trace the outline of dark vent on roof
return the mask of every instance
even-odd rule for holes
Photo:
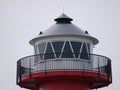
[[[86,34],[89,34],[88,31],[85,31]]]
[[[40,31],[39,35],[40,35],[44,32]]]

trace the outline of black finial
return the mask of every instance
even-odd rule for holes
[[[59,16],[59,17],[54,20],[58,22],[56,23],[71,23],[71,22],[73,19],[69,17],[63,13],[63,14]]]

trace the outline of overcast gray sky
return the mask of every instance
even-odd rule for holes
[[[93,36],[99,39],[100,43],[99,44],[95,46],[94,53],[106,56],[112,59],[113,80],[113,84],[107,87],[100,89],[101,90],[119,90],[120,88],[120,51],[119,53],[120,47],[120,0],[0,0],[0,56],[1,60],[0,67],[0,90],[25,90],[23,89],[22,89],[16,85],[16,64],[17,60],[23,57],[34,54],[33,53],[33,47],[28,44],[29,40],[38,35],[40,31],[43,31],[55,23],[53,20],[54,19],[63,13],[63,5],[64,7],[64,12],[69,16],[74,19],[73,23],[84,30],[86,30]]]

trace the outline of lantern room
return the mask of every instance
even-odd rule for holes
[[[81,29],[72,23],[73,19],[64,14],[63,14],[56,18],[55,21],[56,23],[46,30],[38,34],[40,35],[36,37],[31,40],[30,39],[30,43],[34,48],[34,55],[22,58],[23,59],[18,60],[17,65],[17,84],[22,87],[34,90],[83,90],[87,90],[104,87],[104,86],[108,86],[112,82],[111,61],[109,58],[104,56],[93,54],[93,47],[98,43],[98,39],[97,39],[89,34],[88,31],[85,31]]]

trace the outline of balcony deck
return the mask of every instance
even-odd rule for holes
[[[77,58],[70,58],[72,57],[66,58],[57,58],[49,57],[45,59],[45,58],[42,61],[41,57],[45,57],[45,55],[46,54],[40,54],[38,55],[34,55],[22,58],[23,59],[18,60],[17,65],[17,84],[21,85],[19,86],[27,87],[27,86],[23,86],[23,81],[24,83],[26,82],[30,84],[30,82],[32,83],[34,81],[39,78],[39,82],[41,80],[42,82],[43,78],[54,77],[55,77],[59,78],[67,76],[68,77],[80,79],[85,79],[85,77],[86,77],[91,80],[95,81],[95,83],[98,82],[95,85],[92,81],[93,84],[91,88],[97,88],[109,85],[112,81],[111,68],[111,60],[108,58],[104,56],[92,54],[89,54],[89,57],[85,58],[84,57],[85,54],[82,54],[82,59],[81,57]],[[35,86],[34,83],[28,86],[36,87]],[[68,56],[72,54],[64,54],[64,56]],[[52,56],[52,54],[47,54],[47,56]]]

